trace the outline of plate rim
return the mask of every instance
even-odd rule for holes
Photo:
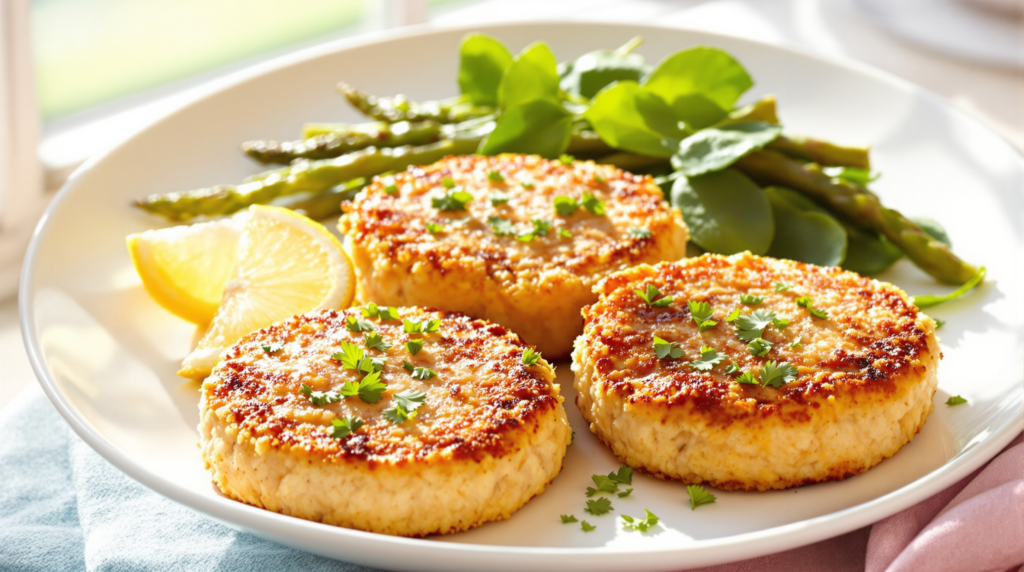
[[[284,544],[332,558],[339,558],[337,550],[322,549],[299,538],[334,537],[335,541],[348,538],[350,542],[334,544],[333,548],[360,545],[360,552],[387,547],[414,550],[417,557],[462,558],[443,562],[450,569],[471,569],[471,558],[478,555],[515,557],[517,566],[527,562],[550,563],[549,557],[585,557],[589,568],[610,569],[623,565],[615,556],[628,558],[629,566],[647,569],[663,564],[693,566],[726,563],[780,552],[831,538],[882,520],[948,488],[991,459],[1020,433],[1024,418],[1024,409],[978,444],[963,451],[932,472],[880,497],[820,516],[762,530],[706,540],[696,540],[684,546],[648,548],[616,547],[558,548],[459,543],[391,536],[332,526],[288,516],[233,501],[217,502],[148,470],[117,449],[75,409],[50,374],[35,330],[34,283],[36,261],[42,239],[48,232],[52,213],[73,193],[81,178],[93,167],[124,146],[130,145],[144,132],[176,116],[190,106],[246,81],[316,58],[359,47],[434,34],[529,27],[536,27],[538,36],[553,27],[570,26],[659,30],[736,41],[786,53],[790,57],[807,58],[880,80],[923,97],[952,114],[994,136],[1012,150],[1018,160],[1024,160],[1024,153],[1004,136],[973,116],[955,107],[936,94],[909,81],[859,61],[818,55],[792,47],[721,33],[676,26],[609,22],[591,19],[538,19],[508,22],[453,26],[430,24],[373,32],[320,44],[263,62],[204,84],[183,95],[179,104],[147,121],[128,136],[96,153],[76,169],[53,198],[35,227],[23,263],[18,295],[19,319],[23,341],[32,369],[47,398],[72,430],[97,453],[133,480],[166,498],[224,524]],[[359,553],[345,553],[345,560],[381,566],[377,560],[359,558]],[[282,537],[290,529],[302,534]],[[734,549],[725,555],[719,550],[726,547]]]

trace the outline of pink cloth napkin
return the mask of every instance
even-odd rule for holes
[[[807,571],[854,572],[983,572],[1024,571],[1024,440],[1019,436],[994,459],[974,473],[929,499],[866,528],[808,546],[759,558],[715,567],[702,568],[697,572],[800,572]]]

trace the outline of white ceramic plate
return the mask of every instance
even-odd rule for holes
[[[946,319],[936,409],[915,441],[874,469],[849,480],[773,493],[718,493],[718,502],[691,512],[683,485],[637,475],[632,498],[615,501],[615,513],[588,519],[599,527],[591,534],[559,523],[559,513],[582,516],[589,475],[614,470],[619,465],[588,431],[573,403],[571,373],[566,366],[558,368],[576,438],[561,474],[546,491],[507,521],[442,538],[401,539],[308,522],[236,503],[216,493],[197,452],[197,386],[174,375],[180,358],[188,352],[193,328],[159,308],[142,289],[125,249],[124,236],[159,224],[128,206],[131,197],[235,181],[259,169],[238,151],[239,142],[260,137],[294,138],[305,120],[357,120],[333,89],[340,78],[379,95],[403,92],[421,100],[454,94],[460,29],[380,35],[372,42],[344,42],[319,48],[234,77],[86,165],[68,182],[38,227],[25,266],[20,300],[24,335],[34,367],[50,399],[74,430],[111,463],[157,492],[227,524],[311,552],[373,566],[409,570],[641,570],[674,569],[732,561],[796,547],[867,525],[933,495],[979,467],[1021,430],[1024,314],[1022,232],[1024,168],[1020,154],[991,132],[920,89],[862,66],[834,63],[784,49],[724,36],[652,27],[587,24],[534,23],[482,28],[517,50],[536,39],[547,40],[561,60],[587,51],[617,46],[638,33],[647,39],[640,51],[652,61],[695,43],[726,48],[747,66],[758,83],[750,98],[772,92],[779,96],[781,116],[789,130],[845,142],[874,144],[877,167],[884,175],[876,187],[887,203],[907,213],[930,216],[945,223],[960,255],[990,268],[989,281],[968,298],[936,309],[933,315]],[[904,261],[883,277],[915,293],[945,290]],[[645,507],[661,516],[661,525],[645,535],[622,530],[618,514],[642,515]],[[963,394],[971,403],[953,408],[942,405],[950,394]]]

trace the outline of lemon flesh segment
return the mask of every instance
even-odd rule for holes
[[[174,314],[198,325],[208,324],[214,317],[235,264],[237,247],[243,224],[241,220],[225,220],[153,230],[127,236],[127,245],[135,267],[148,293],[163,307]]]
[[[350,305],[354,292],[354,278],[352,265],[337,239],[321,225],[288,209],[264,206],[253,206],[239,241],[234,272],[226,286],[220,306],[208,329],[196,348],[183,362],[179,375],[195,379],[206,377],[223,352],[249,333],[296,315],[320,309],[338,309]]]

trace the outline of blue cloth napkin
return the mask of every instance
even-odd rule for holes
[[[367,572],[371,569],[309,554],[228,528],[162,497],[127,477],[97,454],[71,431],[37,386],[31,386],[0,412],[0,571],[103,571],[116,572],[150,570],[195,572],[211,570],[259,572],[299,570],[306,571]]]

